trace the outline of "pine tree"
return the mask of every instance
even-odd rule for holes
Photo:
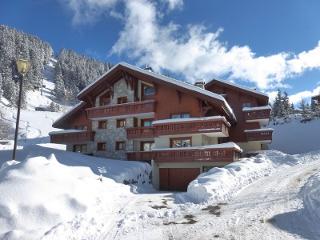
[[[55,88],[54,90],[56,98],[60,101],[61,101],[65,100],[66,94],[66,92],[63,79],[61,72],[61,70],[56,76],[55,84]]]
[[[285,117],[289,117],[289,116],[292,112],[291,106],[287,92],[284,92],[284,95],[282,97],[282,102],[283,116]]]

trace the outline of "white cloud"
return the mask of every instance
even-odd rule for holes
[[[225,78],[230,81],[239,79],[253,83],[261,90],[270,90],[280,87],[287,87],[284,80],[308,70],[320,68],[320,41],[314,49],[296,54],[282,52],[260,57],[248,46],[230,46],[219,39],[224,29],[219,29],[215,32],[209,31],[202,25],[190,25],[184,28],[174,23],[163,24],[162,20],[165,13],[160,12],[162,2],[170,10],[183,7],[183,0],[59,0],[65,2],[74,13],[73,24],[92,22],[105,15],[115,17],[124,22],[124,28],[120,31],[118,41],[112,46],[111,54],[124,54],[141,65],[149,64],[157,71],[167,70],[177,74],[182,74],[187,80],[192,82],[196,79],[202,79],[209,80],[214,77]],[[116,12],[115,7],[119,2],[124,6],[124,11]]]
[[[183,0],[161,0],[161,1],[166,3],[168,4],[168,8],[169,10],[180,9],[183,7]]]
[[[76,25],[86,23],[91,23],[96,21],[101,15],[106,14],[108,10],[110,10],[115,6],[118,1],[119,0],[60,0],[69,7],[73,13],[72,23]]]
[[[146,64],[151,65],[156,71],[166,70],[182,74],[190,81],[197,79],[209,79],[215,77],[227,77],[229,80],[240,79],[254,83],[259,89],[270,89],[284,86],[284,79],[303,72],[303,71],[320,67],[320,43],[313,49],[296,55],[282,52],[266,56],[258,56],[247,46],[236,46],[228,47],[226,43],[221,42],[219,39],[222,29],[220,29],[215,32],[210,32],[202,25],[191,25],[183,32],[180,26],[173,23],[165,25],[161,25],[155,3],[150,2],[150,0],[132,0],[126,2],[125,19],[124,28],[121,32],[118,40],[112,48],[112,53],[125,54],[135,60],[142,65]]]
[[[315,90],[309,91],[305,91],[299,92],[295,94],[289,96],[289,98],[290,102],[294,104],[294,105],[298,105],[301,101],[303,99],[308,100],[306,101],[310,103],[310,98],[313,96],[320,94],[320,86],[319,86],[314,89]]]

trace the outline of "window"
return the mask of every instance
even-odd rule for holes
[[[251,107],[253,105],[250,103],[243,103],[242,105],[243,109],[245,107]]]
[[[187,147],[191,147],[192,145],[191,137],[183,137],[181,138],[171,138],[170,141],[170,147],[173,148]]]
[[[100,142],[98,143],[97,144],[97,150],[100,151],[106,151],[106,143],[104,142]]]
[[[142,119],[141,122],[141,126],[144,127],[151,127],[152,125],[153,119]]]
[[[155,90],[154,86],[146,85],[147,84],[142,84],[142,96],[145,97],[151,96],[155,95]]]
[[[98,124],[98,128],[101,129],[106,129],[107,127],[107,121],[99,121]]]
[[[73,148],[73,152],[77,152],[82,153],[87,152],[87,145],[85,144],[76,144],[78,145],[74,145]]]
[[[190,118],[190,114],[188,113],[180,113],[176,114],[172,114],[171,117],[172,119],[181,118]]]
[[[117,128],[125,128],[126,124],[126,119],[118,119],[117,122]]]
[[[141,145],[140,150],[143,151],[151,151],[154,147],[154,141],[145,141],[141,142]]]
[[[116,144],[116,149],[117,151],[121,150],[125,150],[125,141],[117,141]]]
[[[102,106],[110,104],[110,93],[108,92],[104,94],[105,95],[100,96],[99,101],[99,105]]]
[[[117,103],[119,104],[123,104],[128,102],[127,97],[120,97],[117,99]]]

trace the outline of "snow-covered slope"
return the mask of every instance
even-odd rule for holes
[[[273,149],[292,154],[303,153],[320,149],[320,119],[316,119],[303,123],[299,119],[291,119],[289,122],[275,125],[274,126],[272,122],[270,126],[274,129],[273,134],[273,139],[269,149]]]

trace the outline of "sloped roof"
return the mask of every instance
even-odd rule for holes
[[[68,111],[65,113],[55,121],[52,125],[54,128],[60,128],[59,125],[63,123],[63,122],[69,118],[74,114],[78,112],[77,111],[83,108],[86,104],[87,103],[82,101],[76,105]]]
[[[229,116],[232,121],[236,121],[236,118],[231,107],[229,105],[223,96],[182,81],[177,80],[163,75],[146,70],[140,68],[129,64],[124,62],[122,62],[117,64],[108,71],[85,88],[77,95],[78,99],[84,100],[86,95],[95,89],[98,89],[100,85],[105,81],[108,76],[114,73],[119,70],[129,71],[131,73],[138,73],[151,78],[156,81],[168,84],[171,86],[179,88],[181,90],[186,91],[190,93],[195,93],[199,95],[199,97],[205,98],[209,101],[213,101],[216,103],[220,103],[225,113]]]
[[[251,89],[247,87],[237,84],[228,81],[216,79],[213,79],[211,80],[205,84],[206,89],[207,87],[217,83],[219,84],[226,85],[230,87],[236,88],[244,91],[250,94],[252,94],[256,96],[268,99],[270,97],[266,94],[261,92],[254,89]]]

